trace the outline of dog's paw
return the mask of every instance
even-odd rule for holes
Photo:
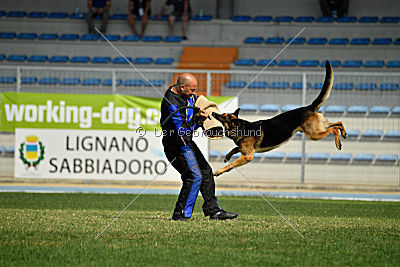
[[[346,131],[344,129],[342,132],[341,130],[341,134],[344,139],[348,138],[346,137],[348,136]]]
[[[342,146],[341,142],[340,141],[336,143],[336,146],[338,150],[341,150]]]
[[[212,174],[216,177],[222,174],[223,173],[219,170],[216,171]]]
[[[224,159],[224,163],[228,162],[230,158],[226,157]]]

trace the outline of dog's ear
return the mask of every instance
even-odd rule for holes
[[[237,118],[240,110],[240,109],[239,107],[233,114],[233,116],[234,114]]]

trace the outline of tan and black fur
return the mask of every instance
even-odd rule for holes
[[[241,152],[241,156],[230,164],[214,172],[215,177],[223,173],[229,171],[234,167],[239,167],[253,160],[254,153],[269,151],[278,147],[284,143],[298,131],[303,132],[308,139],[313,140],[319,140],[331,134],[335,135],[335,144],[337,149],[341,150],[340,133],[344,139],[348,136],[341,121],[330,124],[322,114],[317,112],[320,107],[329,96],[333,83],[333,72],[329,61],[326,61],[326,77],[321,91],[317,98],[310,105],[292,110],[278,115],[270,119],[251,122],[244,120],[238,118],[239,108],[233,113],[226,113],[222,114],[212,113],[212,116],[221,122],[225,128],[225,135],[234,141],[237,146],[230,151],[225,157],[225,163],[236,153]]]

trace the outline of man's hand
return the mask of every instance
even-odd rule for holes
[[[211,112],[201,109],[200,110],[198,114],[199,115],[201,119],[206,120],[206,119],[211,117]]]

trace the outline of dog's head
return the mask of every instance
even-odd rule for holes
[[[212,115],[214,118],[221,122],[225,129],[225,133],[227,137],[232,137],[232,132],[236,132],[241,122],[241,121],[238,117],[238,116],[240,109],[239,107],[234,113],[226,113],[220,114],[213,112]]]

